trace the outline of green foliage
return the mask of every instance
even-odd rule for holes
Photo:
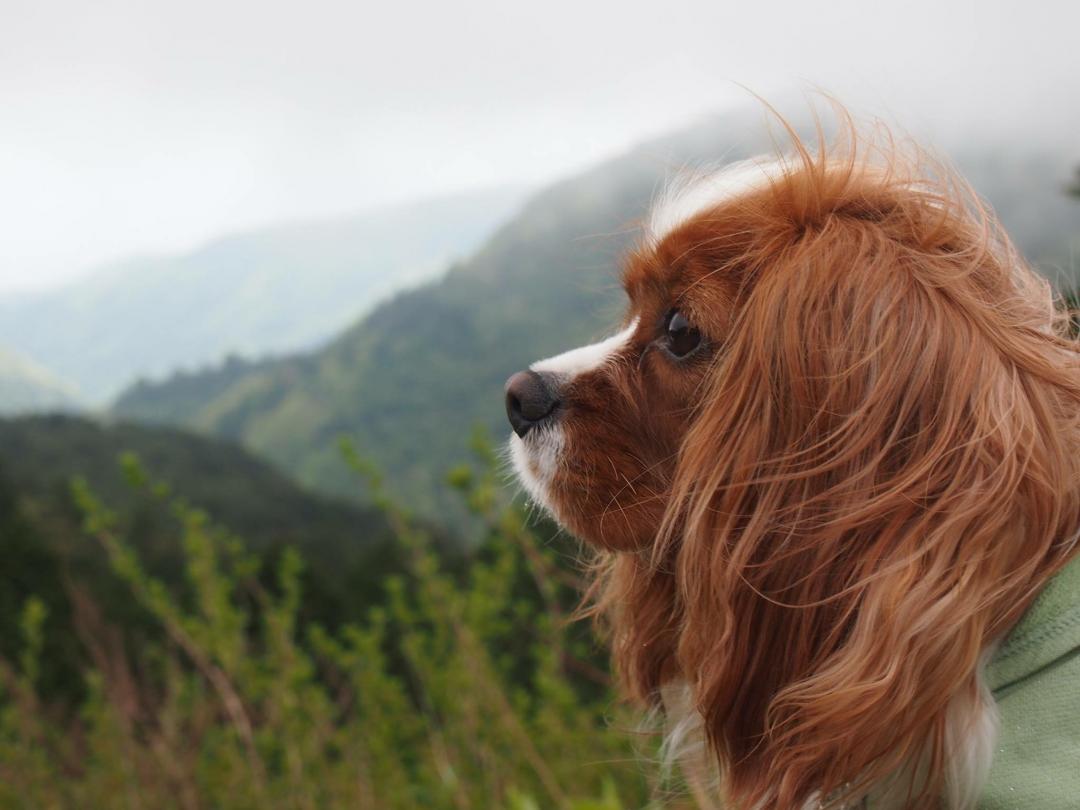
[[[657,794],[638,761],[626,728],[634,721],[615,701],[599,664],[598,644],[587,625],[565,621],[576,597],[574,575],[539,538],[516,508],[499,506],[489,444],[479,434],[472,439],[482,466],[455,470],[452,484],[478,514],[477,551],[464,572],[446,570],[429,532],[386,494],[373,467],[350,448],[350,464],[367,477],[403,555],[403,567],[387,579],[383,604],[336,628],[305,618],[304,561],[292,549],[278,555],[271,569],[199,509],[157,484],[134,456],[121,461],[130,484],[159,498],[176,515],[184,582],[171,586],[148,571],[123,529],[124,521],[81,479],[71,487],[84,532],[157,630],[132,651],[98,645],[83,676],[83,697],[74,715],[49,704],[38,686],[49,616],[43,602],[28,596],[18,613],[19,650],[7,650],[0,662],[0,807],[189,808],[566,808],[570,810],[617,810],[649,806]],[[99,636],[127,629],[99,627]]]
[[[404,556],[384,513],[310,493],[236,445],[166,429],[124,424],[101,425],[82,418],[55,416],[0,420],[0,551],[9,564],[5,588],[0,588],[0,654],[12,654],[4,640],[16,638],[11,625],[27,595],[39,594],[49,608],[49,644],[56,649],[47,656],[51,669],[43,675],[50,690],[80,693],[75,675],[84,662],[78,653],[79,622],[88,615],[67,591],[92,600],[105,622],[151,632],[147,614],[128,596],[126,587],[80,534],[81,515],[72,506],[68,482],[77,476],[118,514],[118,533],[125,536],[147,570],[186,599],[191,593],[182,576],[184,562],[176,537],[183,529],[183,515],[169,504],[171,496],[180,496],[205,510],[209,519],[248,541],[269,567],[290,547],[300,550],[307,563],[301,575],[306,596],[301,609],[304,617],[332,625],[362,617],[370,606],[383,601],[382,584],[388,574],[402,570]],[[458,542],[445,531],[432,530],[433,541],[447,565],[460,568]],[[153,468],[159,480],[150,481],[138,459]]]
[[[40,645],[33,673],[35,685],[45,694],[65,693],[75,696],[81,694],[79,671],[82,661],[74,631],[69,621],[74,608],[64,583],[64,564],[39,530],[20,510],[12,483],[0,472],[0,553],[4,561],[4,571],[0,593],[0,658],[15,661],[23,655],[22,645],[29,628],[35,628],[43,634],[33,642]]]

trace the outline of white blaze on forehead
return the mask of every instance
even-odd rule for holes
[[[773,181],[784,176],[788,169],[785,163],[776,159],[756,158],[730,164],[717,170],[707,172],[689,173],[670,183],[654,204],[648,222],[647,237],[654,244],[697,215],[750,192],[765,188]]]
[[[638,319],[634,318],[632,322],[622,331],[600,342],[576,348],[550,358],[533,363],[530,367],[532,371],[552,373],[570,379],[601,367],[610,360],[624,347],[628,344],[638,324]]]

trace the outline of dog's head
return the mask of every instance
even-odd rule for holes
[[[510,445],[515,467],[531,496],[580,538],[611,551],[637,551],[653,548],[671,501],[673,476],[680,462],[682,443],[716,393],[709,390],[732,373],[718,369],[737,328],[752,270],[745,261],[747,254],[790,238],[779,222],[766,229],[746,220],[772,204],[772,183],[783,180],[785,169],[780,163],[746,162],[714,175],[689,179],[672,187],[652,213],[641,246],[626,258],[622,282],[630,304],[620,331],[606,339],[536,363],[507,381],[505,406],[515,432]]]
[[[854,137],[842,148],[812,152],[797,142],[791,156],[743,164],[680,184],[661,199],[622,274],[629,308],[616,335],[536,364],[507,381],[506,398],[515,468],[530,494],[570,531],[600,550],[599,604],[611,622],[616,663],[630,694],[655,702],[665,686],[684,683],[723,774],[725,790],[741,806],[800,807],[809,799],[856,793],[917,760],[922,790],[945,791],[947,767],[979,709],[979,656],[1014,623],[1039,587],[1071,555],[1080,511],[1080,380],[1075,343],[1056,325],[1048,288],[1024,265],[986,212],[945,171],[926,172],[926,158],[855,145]],[[948,708],[970,707],[947,729]]]

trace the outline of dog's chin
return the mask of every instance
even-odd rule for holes
[[[565,483],[557,484],[556,479],[566,441],[564,432],[558,425],[529,432],[524,439],[512,434],[509,445],[510,457],[517,476],[531,501],[572,535],[589,544],[608,551],[637,551],[651,543],[654,537],[654,529],[661,517],[655,513],[656,502],[647,500],[616,504],[614,498],[597,496],[593,493],[569,491]],[[589,509],[590,500],[596,500],[596,508]]]

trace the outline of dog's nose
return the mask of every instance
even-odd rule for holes
[[[517,372],[507,380],[505,387],[505,401],[508,418],[513,429],[519,437],[524,437],[529,430],[541,423],[552,415],[559,404],[556,382],[551,375],[530,370]]]

